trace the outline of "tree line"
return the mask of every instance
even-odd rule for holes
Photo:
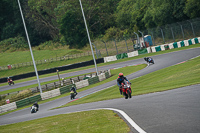
[[[123,36],[137,31],[164,25],[198,17],[200,17],[200,0],[82,0],[83,9],[89,29],[91,39],[100,38],[108,39],[117,36]],[[88,41],[80,5],[79,0],[37,0],[39,1],[31,0],[21,0],[22,9],[24,14],[28,32],[32,46],[37,46],[44,42],[52,40],[53,41],[62,43],[64,45],[68,45],[72,48],[80,48],[85,47]],[[8,1],[6,0],[1,0],[0,9],[0,41],[15,37],[14,41],[19,42],[25,42],[22,46],[27,47],[26,39],[23,25],[18,5],[17,0]],[[18,41],[18,39],[23,40],[25,41]]]

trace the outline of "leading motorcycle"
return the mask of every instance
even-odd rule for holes
[[[37,111],[37,107],[33,105],[31,108],[31,113],[36,113]]]
[[[122,85],[122,89],[123,95],[125,96],[125,100],[126,99],[133,97],[131,95],[132,92],[131,87],[131,83],[130,83],[127,81],[124,82],[120,85]]]
[[[9,85],[13,85],[11,84],[15,85],[14,84],[13,80],[9,80],[8,83]]]

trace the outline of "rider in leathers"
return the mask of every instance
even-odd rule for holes
[[[125,80],[129,82],[130,83],[128,79],[125,77],[124,77],[123,73],[119,73],[119,76],[117,80],[117,84],[119,88],[120,93],[122,96],[122,88],[121,83],[125,82],[123,81]]]

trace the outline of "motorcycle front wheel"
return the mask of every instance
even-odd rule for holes
[[[127,89],[128,97],[131,98],[132,97],[131,94],[132,93],[128,90]]]

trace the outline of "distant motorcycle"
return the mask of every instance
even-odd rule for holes
[[[36,113],[37,111],[37,107],[33,105],[31,108],[31,113]]]
[[[122,89],[123,95],[125,96],[125,100],[126,99],[133,97],[131,95],[132,92],[131,87],[131,83],[130,83],[127,81],[126,81],[120,85],[122,85]]]
[[[70,95],[71,100],[74,99],[75,99],[76,94],[75,94],[73,90],[72,92],[71,90]]]
[[[145,57],[144,59],[147,63],[151,64],[150,63],[154,64],[154,60],[153,59],[149,57]]]
[[[15,85],[14,84],[13,80],[9,80],[8,83],[9,85],[13,85],[11,84]]]

